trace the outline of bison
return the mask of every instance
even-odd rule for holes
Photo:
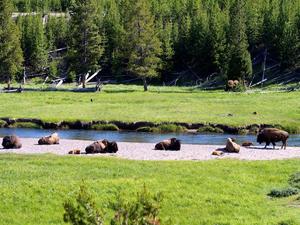
[[[52,135],[45,137],[41,137],[43,138],[39,139],[38,144],[41,145],[50,145],[59,144],[59,141],[60,139],[57,133],[53,133]]]
[[[105,139],[101,141],[97,141],[90,145],[86,147],[85,152],[86,150],[86,154],[106,153],[116,153],[118,150],[118,146],[116,142],[109,142],[109,141]]]
[[[165,140],[155,145],[155,150],[170,150],[179,151],[181,148],[181,141],[176,139],[177,138],[170,138],[172,139]]]
[[[19,138],[20,137],[18,137],[14,135],[10,136],[7,136],[3,138],[3,140],[2,145],[4,149],[20,149],[22,146],[21,142]]]
[[[287,141],[289,137],[289,133],[285,131],[279,129],[273,128],[266,128],[262,130],[259,133],[257,137],[257,141],[259,144],[266,143],[265,148],[270,145],[271,142],[273,144],[273,148],[275,149],[276,143],[281,141],[282,143],[281,149],[286,149],[287,143]]]
[[[233,139],[229,138],[228,137],[225,149],[226,151],[234,153],[239,153],[240,151],[240,145],[239,145],[236,143],[235,142]]]

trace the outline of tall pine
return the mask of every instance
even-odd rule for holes
[[[23,61],[21,45],[20,44],[20,38],[18,28],[14,22],[11,17],[13,8],[11,0],[1,0],[0,3],[0,80],[7,82],[7,88],[10,89],[11,82],[17,73],[21,70]]]
[[[250,54],[248,50],[248,42],[246,32],[246,26],[245,21],[246,23],[245,10],[245,0],[235,0],[230,10],[230,27],[229,31],[230,45],[230,51],[229,66],[227,76],[228,80],[239,80],[243,84],[248,77],[249,79],[252,74],[252,63]]]
[[[98,14],[96,2],[92,0],[75,0],[75,2],[71,8],[70,15],[71,15],[70,28],[70,53],[72,68],[76,73],[81,75],[81,80],[83,88],[85,88],[86,82],[86,74],[90,72],[94,72],[100,68],[100,59],[104,52],[103,39],[98,26]]]
[[[154,16],[151,14],[149,5],[148,0],[137,0],[133,7],[132,13],[127,30],[129,34],[130,46],[129,60],[128,67],[129,71],[139,77],[143,80],[144,87],[144,91],[148,91],[148,86],[147,79],[153,77],[157,77],[159,74],[159,70],[161,67],[161,61],[160,57],[162,52],[161,43],[158,37],[158,32],[156,32],[154,21]]]

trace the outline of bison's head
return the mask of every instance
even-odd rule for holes
[[[264,142],[264,135],[261,133],[259,133],[257,137],[257,141],[260,145],[261,144]]]

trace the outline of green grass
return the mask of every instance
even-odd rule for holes
[[[160,122],[184,122],[207,123],[217,123],[231,125],[247,125],[256,123],[279,124],[293,131],[300,132],[300,92],[296,92],[236,93],[226,93],[222,91],[202,91],[185,87],[181,88],[169,87],[150,87],[150,92],[144,93],[141,86],[109,85],[104,87],[104,91],[100,93],[78,93],[58,91],[56,92],[27,92],[20,94],[1,94],[0,103],[2,107],[0,111],[0,117],[31,118],[39,118],[44,120],[53,122],[66,120],[71,121],[82,120],[86,121],[97,120],[104,120],[111,121],[115,120],[127,122],[141,121]],[[252,113],[257,111],[257,116]],[[230,114],[234,116],[227,116]]]
[[[266,195],[274,188],[286,187],[290,175],[300,170],[300,160],[270,161],[245,161],[221,160],[194,162],[167,162],[133,161],[110,158],[81,157],[69,156],[62,157],[49,155],[33,156],[26,156],[5,154],[0,156],[0,211],[1,225],[48,224],[62,225],[63,203],[67,198],[74,196],[83,180],[96,200],[97,206],[107,212],[106,203],[113,198],[115,191],[122,191],[126,198],[133,198],[135,193],[140,190],[145,184],[152,193],[160,191],[164,194],[161,216],[165,219],[172,218],[172,224],[185,225],[210,225],[219,224],[242,225],[277,225],[281,222],[290,220],[296,224],[300,224],[299,203],[295,201],[297,196],[287,198],[273,199]]]

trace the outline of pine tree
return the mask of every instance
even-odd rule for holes
[[[103,38],[100,32],[98,25],[98,15],[97,8],[93,0],[76,0],[70,11],[71,18],[70,25],[71,38],[70,45],[70,56],[72,60],[72,66],[77,73],[81,75],[81,80],[84,89],[85,87],[86,74],[89,72],[93,72],[100,69],[100,65],[99,61],[104,51],[103,42]]]
[[[244,9],[245,5],[245,0],[235,0],[230,10],[230,28],[229,32],[230,42],[230,53],[229,66],[227,76],[228,80],[239,80],[243,84],[248,77],[249,79],[252,74],[252,63],[250,54],[248,50],[248,43],[246,34],[245,15]]]
[[[10,89],[11,82],[17,73],[21,70],[22,66],[23,59],[22,54],[22,50],[20,44],[20,40],[19,31],[17,25],[12,20],[11,16],[13,8],[11,0],[1,0],[0,3],[0,80],[7,82],[7,88]]]
[[[214,67],[216,72],[220,73],[222,75],[226,75],[228,66],[227,53],[228,49],[226,35],[226,27],[227,25],[226,20],[226,16],[222,14],[218,4],[214,3],[211,7],[212,7],[209,15],[209,36],[210,54],[209,58]]]
[[[161,68],[161,43],[158,37],[158,35],[155,29],[154,18],[150,11],[148,0],[138,0],[133,6],[133,13],[131,18],[129,22],[129,27],[127,27],[127,32],[129,32],[130,47],[129,62],[128,67],[129,71],[142,79],[144,84],[144,91],[148,90],[147,78],[156,77],[158,76],[159,69]]]
[[[37,72],[44,71],[48,66],[48,59],[47,42],[44,31],[43,23],[42,22],[42,18],[39,16],[34,16],[33,19],[33,28],[31,36],[32,40],[31,50],[31,54],[29,58],[30,64],[33,68],[33,70]]]

